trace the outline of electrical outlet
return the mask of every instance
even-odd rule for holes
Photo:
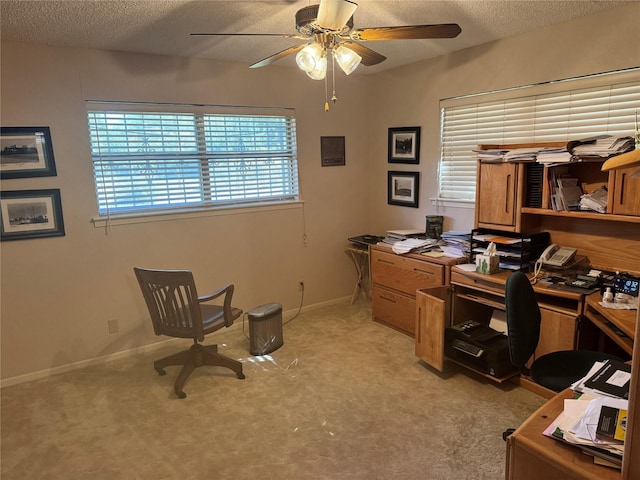
[[[299,289],[300,291],[304,291],[305,285],[304,286],[304,281],[302,280],[300,281],[299,282]]]
[[[119,329],[119,326],[118,319],[112,319],[108,320],[108,330],[110,334],[118,333]]]

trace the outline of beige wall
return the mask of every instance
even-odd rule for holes
[[[1,189],[61,188],[66,233],[65,237],[7,242],[1,244],[1,376],[4,384],[31,378],[53,369],[156,342],[131,269],[134,265],[192,269],[203,291],[228,281],[236,284],[236,304],[246,311],[264,302],[281,302],[286,310],[294,310],[299,303],[298,279],[306,282],[305,306],[350,296],[356,275],[343,249],[347,236],[362,233],[381,233],[390,228],[423,227],[425,214],[445,214],[446,228],[471,229],[474,210],[448,207],[437,210],[427,200],[436,194],[439,132],[438,102],[441,98],[640,65],[637,28],[640,3],[374,76],[355,75],[338,78],[338,104],[324,114],[324,82],[312,82],[296,69],[275,66],[254,70],[233,63],[50,47],[3,42],[1,60],[1,119],[4,126],[49,125],[59,175],[51,178],[4,180]],[[201,217],[190,219],[114,226],[110,233],[94,227],[90,221],[96,214],[84,103],[86,99],[273,106],[296,108],[300,179],[304,207]],[[419,166],[387,164],[387,127],[421,125],[422,129],[421,161]],[[421,171],[420,209],[387,205],[386,171],[392,169]],[[345,135],[347,166],[320,168],[320,135]],[[119,318],[120,333],[108,335],[107,319]]]
[[[368,171],[370,161],[367,123],[362,121],[370,84],[368,77],[339,78],[338,103],[324,113],[324,82],[314,82],[297,69],[278,66],[254,70],[240,64],[42,46],[8,42],[2,44],[2,126],[50,126],[58,176],[52,178],[3,180],[2,189],[60,188],[66,233],[65,237],[3,242],[1,271],[2,291],[2,380],[121,351],[159,341],[152,333],[148,316],[132,272],[132,266],[193,269],[200,290],[211,290],[228,281],[236,284],[235,304],[247,311],[265,302],[281,302],[285,310],[295,310],[300,302],[298,280],[305,280],[305,306],[349,296],[355,280],[355,270],[343,250],[348,236],[366,232],[369,224]],[[97,213],[88,140],[85,99],[295,107],[296,111],[300,180],[304,205],[286,209],[236,210],[228,214],[180,220],[114,226],[110,232],[94,227],[91,220]],[[346,136],[346,167],[320,167],[320,139],[324,135]],[[108,334],[107,320],[119,318],[120,333]]]
[[[386,205],[386,198],[374,195],[372,231],[382,230],[391,226],[406,225],[423,226],[425,214],[445,215],[445,229],[467,230],[473,227],[473,208],[433,207],[428,199],[437,195],[437,167],[440,155],[440,134],[439,101],[446,98],[550,81],[631,67],[640,66],[640,34],[637,29],[640,16],[640,2],[623,7],[481,46],[376,75],[374,93],[376,107],[371,115],[376,131],[372,133],[372,146],[375,160],[371,188],[375,192],[386,188],[386,131],[386,127],[420,125],[422,129],[421,161],[418,169],[411,165],[401,165],[399,170],[418,170],[421,174],[420,209],[414,209]]]

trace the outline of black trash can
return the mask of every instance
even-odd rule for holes
[[[250,345],[250,353],[253,355],[264,355],[279,349],[283,344],[283,335],[282,308],[281,304],[275,303],[267,303],[259,306],[248,312]]]

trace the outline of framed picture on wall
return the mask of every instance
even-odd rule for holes
[[[418,208],[419,181],[419,172],[388,171],[388,204]]]
[[[56,176],[56,170],[49,127],[0,127],[0,178],[5,179],[52,176]]]
[[[39,190],[5,191],[0,192],[0,241],[27,239],[57,236],[65,236],[62,209],[61,198],[59,189],[45,189]]]
[[[402,127],[398,128],[388,128],[388,163],[419,164],[420,136],[421,127]]]
[[[321,152],[322,166],[343,166],[346,164],[345,155],[345,136],[321,136]]]

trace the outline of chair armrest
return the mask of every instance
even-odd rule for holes
[[[231,283],[220,288],[215,291],[198,297],[198,301],[201,303],[209,301],[219,297],[223,294],[229,292],[233,294],[234,287]]]
[[[234,320],[231,303],[234,290],[234,284],[228,284],[215,291],[198,297],[198,302],[203,303],[215,299],[225,294],[223,305],[224,319],[225,326],[228,327],[232,325]]]

